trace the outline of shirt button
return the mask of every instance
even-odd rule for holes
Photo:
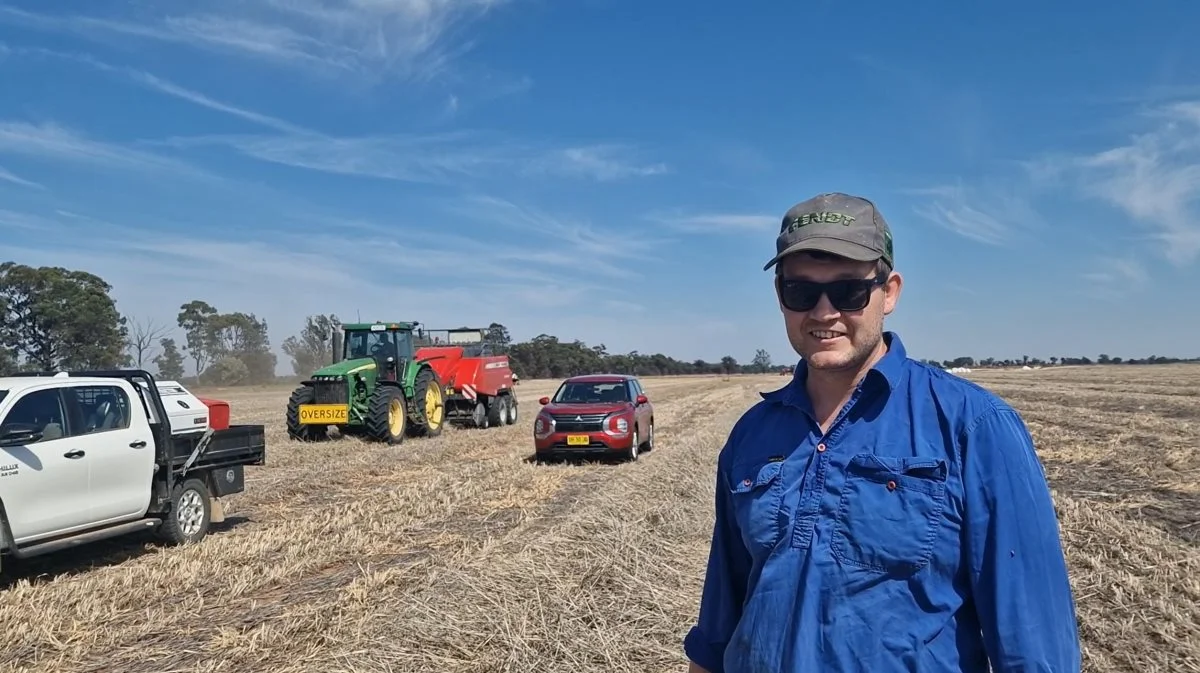
[[[886,485],[887,489],[891,491],[895,490],[897,486],[896,482],[893,480],[889,480]]]
[[[821,443],[817,445],[816,449],[818,452],[822,452],[822,453],[826,451],[826,445],[823,443]]]

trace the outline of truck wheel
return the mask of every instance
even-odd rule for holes
[[[390,444],[399,444],[404,440],[408,423],[406,404],[402,393],[397,387],[386,385],[377,385],[369,404],[366,426],[366,434],[372,439]]]
[[[157,529],[158,537],[169,544],[179,545],[198,542],[204,538],[209,530],[211,519],[211,507],[210,494],[204,482],[193,477],[176,486],[169,508],[163,521]]]
[[[497,396],[489,398],[487,412],[488,427],[501,426],[504,421],[504,398]]]
[[[506,396],[507,414],[506,424],[511,425],[516,423],[518,419],[518,404],[515,395]]]
[[[297,441],[316,441],[328,438],[328,426],[301,424],[299,420],[299,407],[304,404],[314,403],[315,397],[315,392],[310,386],[302,386],[293,391],[288,403],[285,417],[287,432],[290,439]]]
[[[441,385],[432,370],[426,368],[417,375],[414,386],[414,406],[421,420],[412,426],[412,435],[417,436],[433,437],[441,434],[445,421],[445,402]]]

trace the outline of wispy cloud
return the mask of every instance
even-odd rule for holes
[[[311,134],[315,132],[281,119],[215,100],[203,94],[183,87],[143,71],[127,70],[128,75],[135,81],[157,91],[213,110],[222,112],[287,133],[298,134]]]
[[[448,207],[449,211],[474,221],[501,225],[528,241],[546,240],[546,249],[535,248],[531,254],[542,263],[579,268],[579,259],[586,259],[587,272],[626,278],[641,277],[641,273],[616,265],[620,262],[656,260],[655,250],[667,241],[660,237],[649,236],[625,229],[601,228],[583,219],[558,216],[504,199],[485,195],[476,195],[456,202]]]
[[[1091,268],[1079,276],[1084,282],[1082,286],[1072,289],[1072,293],[1103,301],[1127,300],[1129,296],[1147,287],[1151,281],[1150,276],[1145,266],[1131,254],[1123,255],[1102,255],[1091,260]]]
[[[525,163],[525,174],[546,173],[562,175],[572,175],[606,181],[632,177],[645,177],[665,174],[669,172],[667,165],[661,162],[648,163],[637,160],[635,150],[627,145],[609,144],[569,147],[550,151]]]
[[[678,231],[690,233],[731,233],[768,231],[779,226],[782,217],[768,214],[719,212],[690,214],[659,212],[652,212],[645,217],[649,220],[661,224]]]
[[[112,283],[120,311],[172,322],[180,304],[194,298],[208,300],[222,310],[249,310],[268,320],[274,344],[300,328],[304,316],[319,311],[351,315],[361,305],[364,317],[384,319],[402,314],[436,326],[501,320],[509,325],[573,336],[558,329],[579,320],[596,318],[594,308],[601,305],[623,313],[643,310],[639,304],[628,302],[624,282],[638,274],[616,264],[617,250],[595,262],[583,252],[601,252],[588,237],[572,238],[572,225],[560,223],[558,233],[575,246],[553,238],[554,255],[504,240],[515,237],[506,214],[495,236],[481,240],[466,236],[416,231],[397,238],[394,228],[357,221],[354,237],[313,234],[312,230],[282,227],[275,231],[254,231],[236,244],[164,229],[156,231],[139,222],[115,222],[74,212],[25,213],[0,210],[0,257],[18,259],[28,264],[54,264],[94,272]],[[389,272],[364,284],[363,268],[390,268]],[[544,310],[556,309],[555,324],[547,327]],[[91,233],[86,239],[71,235],[83,226]],[[574,261],[582,257],[589,260],[583,274]],[[372,306],[401,306],[380,314]],[[281,356],[281,371],[287,369],[287,358]],[[618,272],[607,276],[606,267]]]
[[[611,145],[557,148],[544,143],[534,143],[504,138],[492,133],[462,130],[434,134],[395,134],[349,137],[336,137],[310,132],[304,135],[223,135],[179,137],[145,143],[183,148],[207,145],[226,146],[243,155],[267,162],[330,173],[420,183],[449,183],[461,178],[490,178],[532,174],[593,179],[599,181],[659,175],[663,165],[642,163],[630,149],[627,156]]]
[[[156,92],[252,122],[281,132],[295,134],[311,134],[315,132],[282,119],[217,100],[205,94],[139,69],[113,65],[96,58],[90,54],[49,49],[40,47],[10,47],[0,44],[0,49],[5,49],[8,53],[20,56],[63,60],[83,65],[108,74],[115,75]]]
[[[960,181],[953,184],[947,184],[924,188],[898,190],[902,193],[925,198],[924,202],[914,207],[916,214],[947,231],[980,243],[996,246],[1010,244],[1016,232],[1035,228],[1040,219],[1029,203],[1014,190],[989,183],[972,188]]]
[[[8,182],[17,185],[34,189],[43,190],[47,189],[43,185],[23,178],[0,166],[0,181]]]
[[[245,156],[272,163],[336,174],[425,183],[447,183],[461,177],[520,176],[550,175],[607,181],[660,175],[670,171],[665,163],[642,160],[637,149],[626,144],[610,143],[557,147],[545,142],[534,143],[509,140],[490,133],[462,131],[433,134],[393,134],[346,137],[331,136],[281,118],[223,101],[143,70],[112,65],[86,54],[40,48],[10,47],[11,54],[68,60],[126,79],[151,90],[281,132],[280,135],[203,135],[139,141],[140,146],[184,149],[202,146],[226,146]],[[123,151],[110,146],[108,156]],[[457,107],[457,98],[451,97],[452,107]],[[141,152],[141,159],[154,156]]]
[[[13,229],[33,232],[54,230],[59,227],[59,223],[53,219],[22,212],[0,209],[0,229]]]
[[[1200,115],[1200,102],[1173,103],[1153,110],[1146,117],[1154,124],[1150,130],[1130,138],[1128,143],[1083,156],[1056,156],[1044,158],[1030,165],[1031,175],[1038,180],[1073,186],[1086,196],[1117,207],[1129,218],[1146,229],[1161,255],[1175,264],[1189,263],[1200,257]]]
[[[215,178],[198,168],[171,158],[115,144],[92,140],[73,130],[51,122],[38,124],[16,121],[0,121],[0,154],[6,153],[17,154],[38,159],[63,160],[105,167],[139,171],[165,171],[200,178]]]
[[[105,18],[72,14],[39,13],[0,6],[0,20],[30,28],[63,32],[98,40],[130,37],[160,41],[328,74],[353,72],[370,76],[389,75],[420,81],[442,74],[456,57],[473,45],[455,31],[501,4],[504,0],[264,0],[252,3],[224,0],[205,3],[204,12],[193,12],[191,3],[170,0],[156,5],[154,14],[135,17]]]
[[[1083,274],[1083,278],[1092,283],[1098,283],[1107,285],[1142,286],[1148,282],[1149,276],[1142,264],[1135,259],[1129,258],[1109,257],[1105,256],[1095,259],[1095,268]]]

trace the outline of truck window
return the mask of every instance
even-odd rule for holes
[[[83,433],[101,432],[111,430],[127,429],[130,425],[130,399],[121,387],[110,385],[95,385],[93,386],[79,386],[69,389],[75,395],[83,417]]]
[[[65,414],[58,388],[31,392],[19,398],[0,423],[0,432],[12,429],[27,428],[41,431],[43,435],[40,441],[48,441],[63,437],[65,433]]]

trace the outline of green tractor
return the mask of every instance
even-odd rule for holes
[[[445,413],[442,383],[429,363],[414,358],[414,322],[349,323],[342,326],[341,334],[335,328],[332,339],[333,363],[316,371],[292,393],[285,413],[288,437],[302,442],[327,439],[330,426],[336,426],[341,434],[357,436],[397,445],[407,436],[437,436],[443,429]]]

